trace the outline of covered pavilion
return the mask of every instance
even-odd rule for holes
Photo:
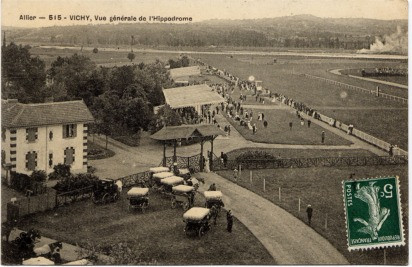
[[[215,138],[219,135],[225,135],[225,132],[220,129],[215,125],[211,124],[199,124],[195,125],[191,125],[171,126],[163,127],[163,128],[149,137],[156,140],[163,141],[163,166],[166,167],[166,141],[173,141],[173,162],[176,162],[177,158],[176,153],[177,142],[183,139],[187,139],[191,138],[196,140],[200,140],[201,147],[200,154],[200,169],[202,172],[204,167],[203,156],[203,146],[205,142],[210,141],[211,143],[211,155],[213,155],[213,142]],[[214,160],[210,159],[210,169],[213,170],[213,161]]]
[[[202,106],[205,105],[219,104],[225,101],[223,97],[213,90],[212,88],[205,84],[201,84],[199,85],[187,86],[165,89],[163,89],[163,93],[165,97],[166,102],[172,109],[176,109],[188,107],[194,107],[194,108],[198,114],[202,114]]]

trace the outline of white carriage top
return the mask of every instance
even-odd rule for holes
[[[127,193],[128,196],[144,196],[148,194],[149,190],[148,188],[146,188],[134,187],[130,189]]]
[[[153,173],[168,172],[170,171],[168,167],[164,167],[160,166],[161,167],[153,167],[148,170]]]
[[[154,179],[155,178],[162,179],[173,176],[174,174],[170,172],[159,172],[161,173],[157,173],[153,174]]]
[[[52,261],[44,257],[37,257],[35,258],[31,258],[26,260],[21,263],[24,265],[54,265],[56,264]]]
[[[205,218],[210,212],[210,210],[206,208],[198,207],[194,207],[185,212],[183,216],[184,219],[195,220],[201,220]]]
[[[221,200],[223,196],[222,192],[220,191],[204,191],[204,195],[207,201],[208,200],[217,199]]]
[[[183,175],[188,174],[190,173],[189,169],[185,168],[183,169],[179,169],[179,174]]]
[[[179,186],[174,186],[172,189],[173,191],[181,193],[186,193],[190,192],[194,190],[194,187],[193,186],[183,185],[177,185]]]
[[[161,183],[169,185],[175,185],[181,183],[183,183],[184,179],[182,177],[174,176],[170,176],[172,177],[168,177],[161,180]]]
[[[93,265],[92,262],[88,261],[90,260],[84,259],[80,259],[82,260],[78,260],[70,262],[63,264],[64,265],[73,265],[78,266]]]

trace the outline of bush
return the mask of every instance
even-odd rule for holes
[[[87,173],[85,174],[79,174],[77,175],[64,178],[57,183],[53,188],[59,192],[66,192],[75,190],[80,189],[94,185],[99,179],[98,177],[92,174]]]
[[[55,170],[53,172],[49,174],[49,179],[53,180],[67,178],[71,176],[71,170],[70,172],[71,166],[69,165],[62,164],[58,163],[60,164],[55,165],[53,169]]]
[[[93,53],[98,53],[98,48],[94,48],[93,51]]]
[[[11,172],[11,187],[16,190],[22,192],[26,192],[26,190],[30,190],[31,182],[31,177],[25,174],[15,172]]]
[[[42,183],[46,181],[47,177],[47,175],[45,171],[40,170],[36,170],[32,172],[31,177],[32,181]]]

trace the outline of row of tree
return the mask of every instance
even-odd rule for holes
[[[19,102],[28,103],[44,102],[46,97],[53,97],[55,101],[63,101],[79,99],[83,99],[96,119],[95,130],[103,134],[112,135],[128,133],[135,134],[142,130],[147,130],[153,117],[153,107],[164,104],[163,88],[173,87],[173,82],[170,78],[164,63],[159,61],[149,64],[143,63],[112,68],[98,67],[86,56],[75,54],[69,57],[58,57],[47,71],[41,58],[31,56],[29,51],[30,47],[19,46],[12,43],[2,48],[2,98],[17,98]]]

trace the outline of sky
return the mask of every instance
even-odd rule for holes
[[[388,20],[393,19],[408,19],[408,0],[274,0],[143,0],[12,0],[2,0],[1,7],[1,16],[2,26],[31,27],[43,27],[59,25],[82,25],[100,23],[94,20],[94,15],[104,16],[108,19],[102,23],[109,23],[110,16],[133,16],[137,17],[166,16],[192,17],[194,22],[210,19],[245,19],[268,18],[304,14],[308,14],[325,18],[368,18]],[[70,20],[70,15],[89,15],[92,21],[78,21]],[[20,20],[21,15],[37,16],[34,20]],[[63,20],[49,20],[49,15],[61,15]],[[40,20],[39,17],[46,17]]]

